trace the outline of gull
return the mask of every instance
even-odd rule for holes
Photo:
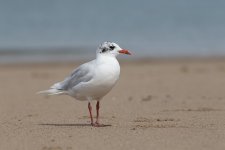
[[[88,108],[92,126],[96,127],[105,126],[99,123],[99,116],[100,102],[105,95],[111,90],[119,79],[120,71],[120,66],[118,61],[116,58],[119,54],[123,54],[132,55],[128,50],[120,48],[120,46],[113,42],[104,42],[97,48],[96,55],[96,59],[81,65],[72,72],[70,76],[66,77],[63,81],[56,83],[47,90],[38,92],[39,94],[54,95],[69,95],[77,100],[84,101],[88,101]],[[96,107],[96,122],[94,123],[92,115],[92,110],[91,101],[97,100]]]

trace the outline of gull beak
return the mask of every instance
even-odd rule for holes
[[[124,54],[131,55],[131,53],[127,50],[124,49],[117,51],[122,54]]]

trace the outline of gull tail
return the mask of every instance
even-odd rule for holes
[[[61,88],[60,85],[61,87],[60,83],[58,83],[54,84],[49,90],[40,91],[36,93],[38,94],[49,95],[49,96],[54,95],[63,95],[68,94],[68,92],[62,89],[59,88]]]
[[[37,94],[50,95],[48,96],[55,95],[62,95],[67,94],[67,91],[60,90],[56,89],[48,89],[50,90],[41,91],[37,92]]]

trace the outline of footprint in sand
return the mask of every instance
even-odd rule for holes
[[[41,149],[43,150],[62,150],[62,147],[58,146],[54,147],[48,147],[46,146]]]
[[[133,122],[136,124],[134,128],[131,128],[131,130],[136,130],[138,128],[142,129],[153,128],[173,128],[178,127],[177,122],[181,120],[177,119],[171,118],[162,118],[150,119],[142,117],[140,117],[136,119]]]

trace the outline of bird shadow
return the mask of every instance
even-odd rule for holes
[[[84,123],[82,125],[82,123],[68,124],[53,123],[42,123],[37,125],[45,126],[49,126],[62,127],[84,127],[88,126],[92,127],[92,125],[90,124],[85,123],[87,124]],[[109,127],[113,125],[106,124],[106,125],[99,126],[102,127]]]

